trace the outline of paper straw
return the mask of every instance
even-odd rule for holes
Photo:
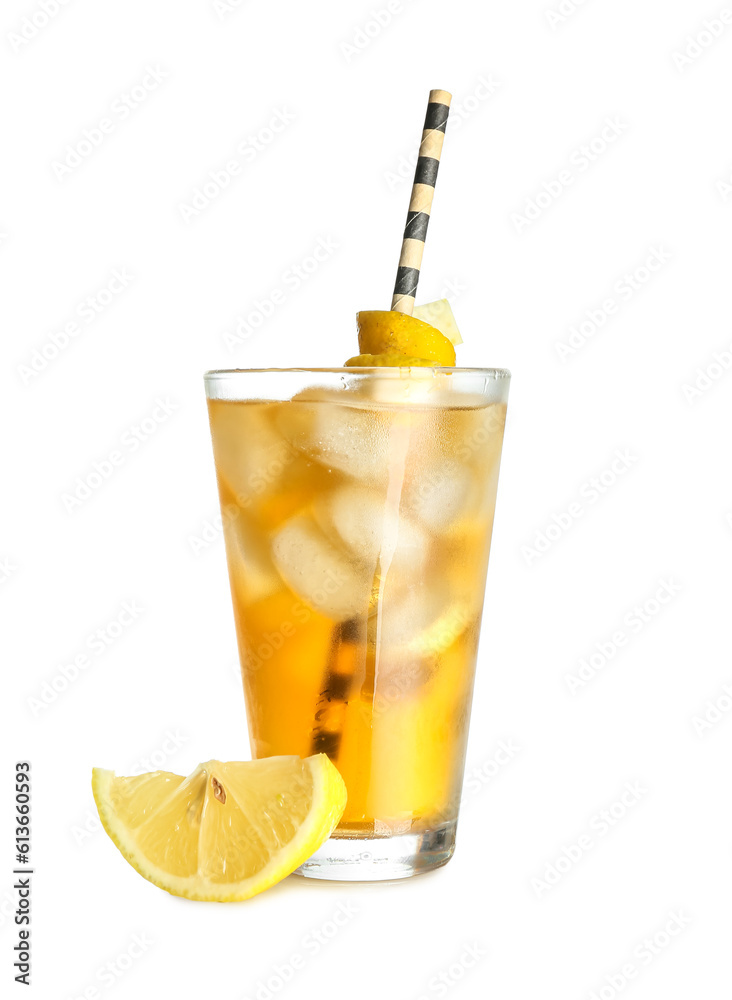
[[[451,100],[451,94],[443,90],[431,90],[429,99],[412,189],[392,303],[391,310],[411,315],[413,311],[424,247]]]

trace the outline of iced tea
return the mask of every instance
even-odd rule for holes
[[[418,391],[406,391],[403,378],[362,379],[345,389],[311,387],[284,399],[209,398],[209,410],[253,756],[326,752],[345,778],[349,800],[336,837],[378,838],[454,826],[459,800],[506,409],[507,373],[499,373],[486,393],[454,392],[455,373],[433,386],[418,378]]]

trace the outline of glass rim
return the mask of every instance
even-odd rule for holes
[[[495,368],[431,366],[355,366],[351,367],[311,367],[236,369],[214,369],[204,372],[205,380],[219,376],[230,376],[254,374],[309,373],[325,373],[358,375],[362,374],[379,375],[389,378],[402,377],[402,372],[458,375],[462,374],[500,379],[511,379],[511,371],[505,368]]]

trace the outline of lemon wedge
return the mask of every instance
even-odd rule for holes
[[[415,307],[413,316],[435,327],[455,346],[463,343],[451,306],[447,299],[441,299]]]
[[[160,770],[132,777],[119,777],[109,770],[93,769],[92,785],[94,797],[104,829],[125,858],[144,878],[174,895],[192,899],[224,902],[248,899],[286,877],[313,854],[332,833],[346,806],[346,787],[338,771],[324,753],[305,758],[282,756],[247,762],[223,762],[212,760],[199,766],[187,777]]]
[[[433,361],[421,358],[412,358],[398,353],[384,353],[382,354],[361,354],[348,359],[345,363],[345,367],[430,367],[434,365]]]
[[[357,316],[359,346],[361,354],[347,362],[347,366],[359,366],[377,364],[392,366],[403,366],[420,364],[424,366],[455,366],[455,350],[449,340],[435,327],[413,316],[393,311],[360,311]],[[374,362],[373,356],[383,356],[385,360]]]

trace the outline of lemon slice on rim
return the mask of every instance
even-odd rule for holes
[[[390,311],[371,310],[358,312],[357,317],[359,346],[361,354],[346,361],[346,366],[351,367],[378,364],[389,366],[454,366],[456,358],[453,344],[439,329],[422,320],[406,314]],[[382,356],[385,360],[378,362],[373,360],[374,356]]]
[[[157,771],[133,777],[118,777],[110,770],[94,769],[92,779],[94,797],[104,829],[129,863],[147,880],[173,894],[193,899],[225,902],[247,899],[285,878],[316,851],[330,835],[340,819],[346,804],[346,787],[338,771],[324,753],[302,759],[295,756],[281,756],[246,762],[222,762],[215,760],[199,765],[187,778],[169,772]]]
[[[345,367],[434,367],[434,361],[421,358],[413,358],[400,354],[392,353],[374,354],[361,354],[348,359],[345,363]]]

